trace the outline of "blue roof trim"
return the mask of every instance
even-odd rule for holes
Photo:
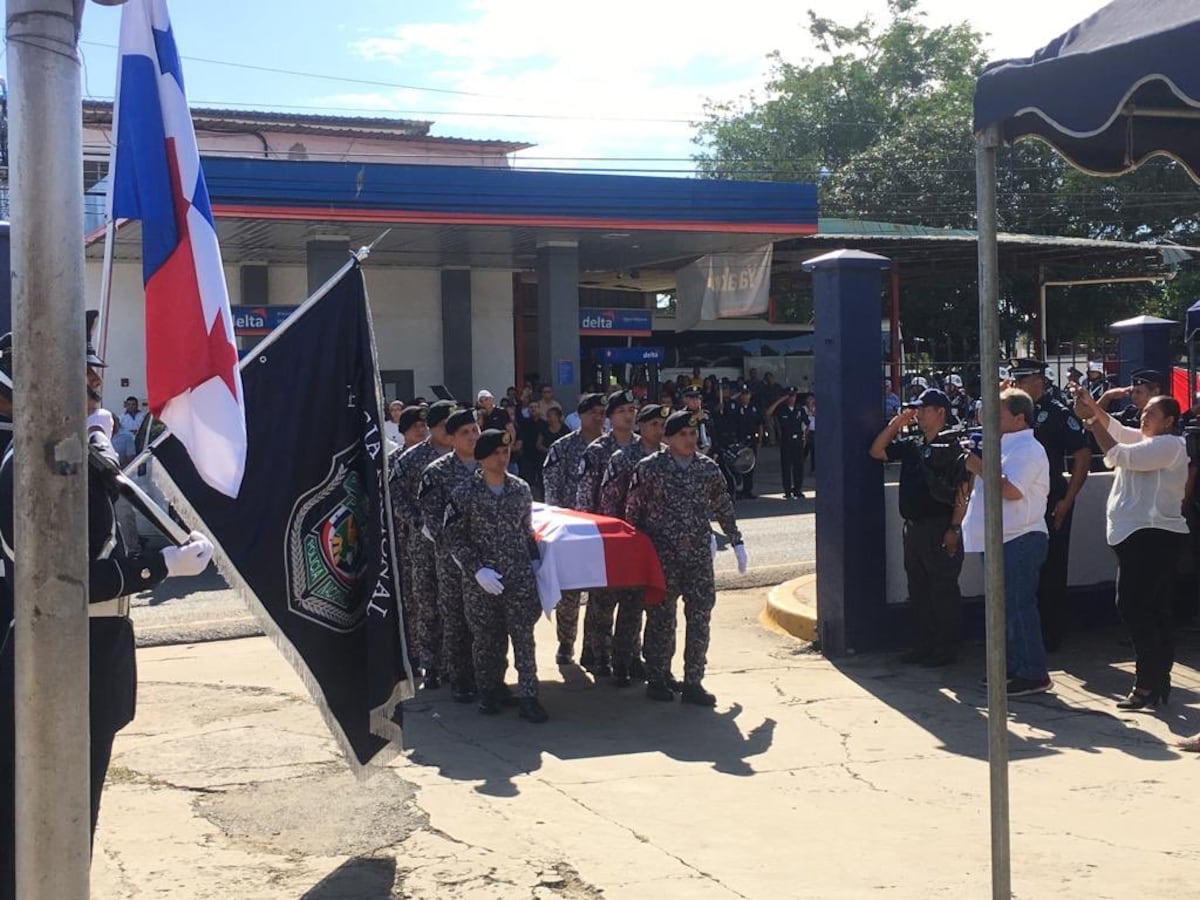
[[[346,163],[207,157],[201,159],[213,207],[264,208],[423,213],[442,219],[472,221],[494,217],[526,220],[532,225],[549,220],[645,223],[650,226],[674,223],[706,224],[731,228],[740,225],[776,226],[781,231],[815,231],[817,224],[817,190],[814,184],[570,173],[453,166]]]

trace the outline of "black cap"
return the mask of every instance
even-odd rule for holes
[[[445,400],[438,400],[428,407],[426,418],[427,423],[431,428],[446,421],[453,412],[457,409],[456,405],[453,401]]]
[[[474,459],[481,460],[487,458],[502,447],[509,447],[512,443],[512,436],[507,430],[493,429],[487,429],[481,433],[474,450]]]
[[[739,393],[752,393],[751,388],[748,383],[743,383],[739,389]]]
[[[638,423],[659,419],[667,419],[672,413],[671,407],[657,404],[647,404],[638,411],[636,419]]]
[[[459,409],[451,414],[446,420],[445,429],[447,433],[453,435],[458,429],[475,423],[476,419],[474,410],[468,409]]]
[[[929,388],[924,391],[913,401],[904,405],[912,408],[933,407],[940,407],[948,411],[951,409],[951,404],[947,395],[941,390],[934,388]]]
[[[636,403],[636,398],[631,391],[618,391],[610,394],[606,401],[606,416],[611,416],[615,410],[622,406]]]
[[[789,385],[787,391],[789,395],[801,393],[794,384]]]
[[[1009,374],[1012,379],[1017,379],[1033,375],[1044,375],[1047,365],[1044,361],[1033,358],[1021,358],[1010,361]]]
[[[700,418],[698,414],[685,410],[672,413],[666,420],[664,431],[665,436],[671,436],[677,433],[685,427],[697,427],[700,423]]]
[[[94,367],[106,367],[106,364],[98,355],[93,344],[92,337],[96,321],[99,315],[98,311],[94,310],[88,310],[85,314],[85,325],[87,365]]]
[[[582,396],[577,406],[577,413],[581,415],[594,408],[605,406],[605,399],[603,395],[599,393],[587,393]]]
[[[1164,376],[1160,371],[1148,368],[1143,368],[1133,372],[1131,376],[1131,385],[1152,384],[1159,386],[1161,388],[1164,384]]]
[[[401,413],[397,425],[399,430],[402,434],[418,423],[427,419],[428,412],[424,407],[414,406],[408,406]]]
[[[692,386],[685,389],[682,393],[682,397],[686,398],[691,397],[701,397],[702,393],[701,389],[694,386]]]

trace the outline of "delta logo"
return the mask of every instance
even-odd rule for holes
[[[268,331],[266,306],[248,308],[238,308],[233,315],[235,331]]]
[[[586,314],[581,317],[581,328],[592,330],[612,330],[615,326],[616,314],[616,310],[598,310],[591,314]]]

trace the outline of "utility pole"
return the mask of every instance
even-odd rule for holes
[[[17,895],[24,900],[77,900],[88,897],[90,855],[88,578],[86,500],[84,280],[81,89],[77,42],[82,0],[6,0],[14,358],[14,451],[15,651]]]

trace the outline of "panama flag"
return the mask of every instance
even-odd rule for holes
[[[242,390],[232,321],[216,231],[185,94],[179,57],[164,0],[128,0],[122,12],[108,211],[110,218],[141,221],[145,294],[148,397],[151,413],[162,420],[186,448],[199,474],[215,489],[235,498],[245,469],[246,435]]]

